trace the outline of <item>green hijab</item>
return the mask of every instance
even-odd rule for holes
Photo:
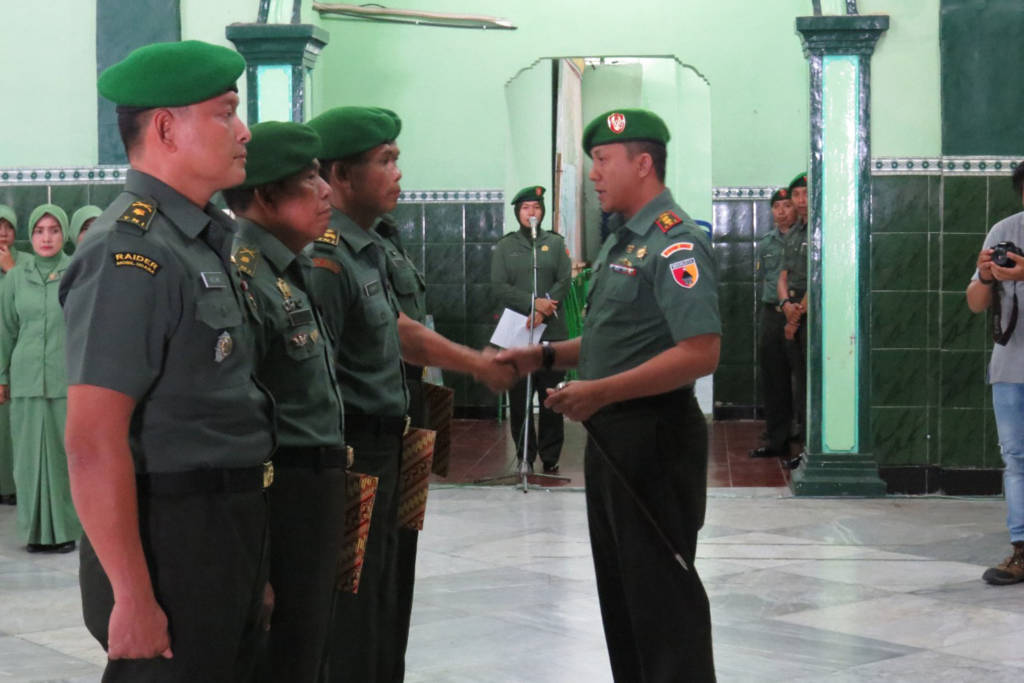
[[[54,204],[43,204],[38,206],[31,212],[27,227],[29,242],[31,242],[31,235],[37,222],[44,216],[48,214],[54,217],[60,225],[66,242],[68,234],[68,218],[66,212],[60,207]]]
[[[102,209],[94,205],[85,205],[76,210],[71,217],[70,228],[67,232],[66,237],[66,241],[73,244],[77,242],[83,224],[90,219],[95,218],[102,213]]]
[[[4,219],[8,221],[16,232],[18,223],[16,214],[12,207],[0,203],[0,219]]]

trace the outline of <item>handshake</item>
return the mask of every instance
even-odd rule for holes
[[[540,345],[533,347],[525,347],[499,351],[496,347],[488,346],[479,352],[477,367],[473,374],[474,379],[484,384],[495,394],[506,391],[517,383],[519,379],[540,367]],[[524,362],[522,370],[514,359],[521,356],[528,357],[532,353],[538,357],[536,367],[528,368]]]

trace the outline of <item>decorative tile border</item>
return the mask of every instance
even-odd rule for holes
[[[871,175],[1009,175],[1021,160],[1017,157],[1001,156],[980,156],[907,157],[877,157],[871,160]]]
[[[399,198],[399,203],[447,203],[482,202],[504,202],[504,191],[499,189],[489,190],[458,190],[436,191],[403,191]]]
[[[8,185],[60,185],[89,184],[123,184],[128,167],[115,165],[98,165],[85,167],[15,168],[6,168],[0,169],[0,186]]]
[[[713,188],[712,195],[712,199],[720,201],[725,200],[769,200],[772,194],[779,187],[766,186],[762,187],[721,187]]]

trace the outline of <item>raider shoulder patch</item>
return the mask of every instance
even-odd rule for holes
[[[137,200],[132,202],[122,215],[118,218],[118,222],[126,223],[137,227],[144,231],[147,231],[150,223],[156,212],[156,202],[152,200]]]
[[[659,215],[654,224],[662,230],[662,232],[667,233],[670,229],[683,222],[683,220],[676,214],[670,210]]]
[[[332,259],[317,257],[312,257],[312,263],[315,268],[323,268],[335,274],[339,274],[342,268],[340,263]]]
[[[249,247],[240,247],[232,256],[232,260],[240,273],[253,277],[255,274],[255,270],[259,260],[259,253],[258,249]]]
[[[339,243],[339,237],[336,231],[329,227],[321,236],[316,238],[315,242],[327,244],[335,246]]]
[[[667,258],[676,252],[686,250],[688,251],[693,249],[693,244],[690,242],[676,242],[663,249],[660,253],[661,257]]]
[[[113,252],[112,256],[116,267],[132,267],[140,269],[154,277],[162,266],[158,262],[151,258],[136,252],[123,251]]]

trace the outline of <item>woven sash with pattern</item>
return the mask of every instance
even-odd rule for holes
[[[436,433],[432,430],[417,428],[411,428],[404,437],[401,468],[399,479],[399,495],[398,522],[400,527],[422,531],[426,507],[427,497]]]
[[[346,502],[344,510],[344,523],[343,539],[337,567],[337,589],[342,592],[357,594],[364,560],[378,481],[378,477],[349,471],[346,474]]]
[[[422,386],[423,390],[423,398],[426,408],[427,426],[437,432],[435,439],[432,472],[444,478],[448,475],[451,451],[451,428],[453,416],[454,392],[452,388],[424,382]]]

